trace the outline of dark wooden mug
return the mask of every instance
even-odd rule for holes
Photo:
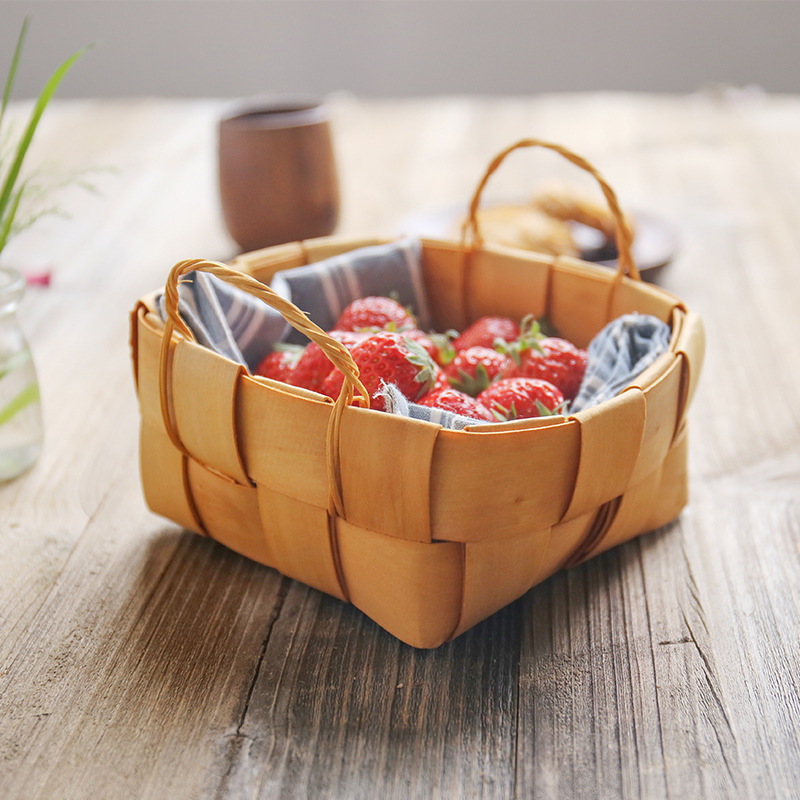
[[[318,100],[283,98],[255,98],[233,105],[219,123],[218,155],[220,200],[226,226],[231,236],[243,251],[249,251],[277,244],[328,235],[335,230],[339,212],[339,187],[328,113],[324,104]]]

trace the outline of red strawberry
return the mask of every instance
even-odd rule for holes
[[[456,352],[477,346],[492,348],[498,339],[508,342],[516,340],[520,335],[520,329],[516,322],[506,317],[486,316],[477,320],[458,336],[453,342]]]
[[[317,343],[311,342],[306,348],[298,360],[289,378],[288,382],[293,385],[319,392],[325,379],[334,368],[332,363]],[[340,342],[350,349],[369,335],[360,332],[342,331],[328,331],[328,335]]]
[[[324,380],[319,390],[320,393],[333,399],[336,400],[341,392],[343,384],[343,374],[337,369],[333,369]]]
[[[419,400],[418,404],[429,407],[442,409],[478,420],[493,422],[496,420],[492,413],[481,403],[475,398],[455,389],[448,388],[443,390],[431,391]]]
[[[509,350],[512,361],[502,373],[502,378],[523,377],[536,378],[550,382],[559,388],[567,399],[572,400],[577,395],[586,369],[587,359],[587,352],[576,347],[566,340],[554,337],[540,338],[534,343],[526,344],[524,336],[518,350],[513,344]]]
[[[473,397],[477,396],[483,390],[505,369],[511,364],[511,358],[491,348],[477,346],[458,352],[455,358],[443,369],[450,383],[455,388]]]
[[[384,400],[378,393],[383,383],[393,383],[410,400],[415,401],[426,393],[436,381],[439,368],[424,349],[419,344],[396,333],[385,331],[370,336],[355,346],[351,352],[354,360],[359,368],[361,380],[371,397],[371,408],[384,411]],[[322,392],[334,398],[338,397],[343,383],[343,376],[338,370],[334,370],[324,384]]]
[[[366,329],[373,332],[379,330],[388,330],[399,331],[416,328],[416,322],[412,314],[398,302],[391,298],[378,296],[371,296],[354,300],[344,310],[334,326],[336,330],[357,331]]]
[[[560,412],[565,398],[558,388],[545,381],[533,378],[518,377],[499,380],[492,384],[477,397],[478,401],[491,410],[500,421],[520,418],[532,418]]]
[[[278,346],[261,361],[255,370],[254,374],[284,382],[289,384],[291,375],[304,348],[288,345]]]
[[[433,392],[451,388],[450,384],[444,370],[440,369],[437,373],[434,383],[429,392]]]

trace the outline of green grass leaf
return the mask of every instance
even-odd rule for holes
[[[4,249],[12,230],[19,206],[26,187],[24,182],[16,191],[6,212],[5,217],[0,216],[0,253]]]
[[[17,210],[19,195],[14,199],[14,190],[27,152],[41,118],[48,104],[52,98],[64,76],[70,68],[82,55],[87,48],[83,48],[65,60],[50,77],[38,97],[35,104],[27,126],[18,144],[14,158],[6,175],[0,196],[0,219],[10,226],[13,222],[13,215]],[[20,43],[12,61],[12,68],[6,84],[6,88],[9,94],[18,63],[21,50]],[[26,28],[23,24],[23,33]],[[11,202],[13,207],[8,208]]]
[[[4,407],[0,411],[0,426],[4,425],[20,412],[32,403],[39,400],[40,394],[38,383],[35,380],[27,385]]]
[[[28,17],[25,17],[17,42],[4,89],[2,104],[0,107],[0,134],[2,131],[2,124],[7,106],[9,102],[16,76],[16,73],[21,59],[21,55],[29,21]]]

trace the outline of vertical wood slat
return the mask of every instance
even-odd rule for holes
[[[453,634],[454,638],[521,596],[533,586],[542,570],[552,535],[552,528],[544,530],[511,537],[465,543],[464,548],[464,580],[461,614],[458,627]]]
[[[666,353],[662,363],[670,363],[658,378],[651,377],[646,383],[640,380],[635,382],[631,390],[643,391],[645,402],[645,422],[639,454],[633,471],[629,480],[629,485],[635,485],[653,470],[654,466],[662,463],[677,431],[682,374],[682,359]]]
[[[574,259],[563,257],[557,259],[552,267],[549,303],[547,314],[548,318],[560,335],[580,347],[586,348],[591,339],[609,320],[607,316],[609,299],[613,286],[613,273],[609,270],[601,271],[585,267],[585,263]]]
[[[215,353],[208,348],[186,340],[177,342],[172,360],[171,379],[171,394],[177,433],[184,447],[193,458],[241,484],[248,486],[250,482],[240,458],[236,419],[236,396],[240,381],[246,370],[240,365]]]
[[[139,444],[140,473],[144,497],[148,507],[151,511],[175,522],[185,528],[200,533],[204,532],[202,522],[194,506],[186,472],[186,459],[175,447],[162,427],[143,420],[141,424]]]
[[[327,428],[332,405],[320,398],[316,400],[303,396],[289,387],[284,390],[249,377],[243,377],[239,388],[236,413],[241,453],[247,473],[254,483],[323,509],[328,507],[330,489],[326,465]]]
[[[626,391],[600,405],[575,414],[572,418],[580,423],[580,459],[572,497],[562,520],[567,521],[598,507],[623,494],[638,459],[645,423],[645,400],[642,391],[635,388]]]
[[[684,307],[681,301],[662,288],[648,283],[624,279],[615,287],[611,300],[609,315],[610,319],[633,312],[651,315],[666,323],[670,323],[675,309]]]
[[[254,487],[242,485],[224,476],[211,471],[190,458],[186,459],[188,491],[206,533],[212,538],[238,553],[268,566],[275,566],[275,560],[268,541],[263,532],[256,490]]]
[[[703,364],[705,352],[705,328],[701,317],[694,312],[689,311],[684,316],[678,338],[674,350],[683,358],[685,374],[685,397],[681,409],[681,419],[679,419],[679,426],[682,419],[683,413],[691,403],[695,393]]]
[[[506,252],[499,248],[489,248],[476,251],[470,255],[468,278],[470,302],[469,306],[471,321],[482,316],[505,316],[519,321],[531,314],[539,318],[546,315],[547,292],[552,261],[532,254],[522,257],[513,250]]]
[[[425,543],[395,538],[361,528],[341,519],[336,519],[336,529],[341,565],[350,600],[358,608],[399,639],[417,648],[433,648],[443,643],[456,629],[460,617],[463,575],[463,544],[452,542]]]
[[[342,600],[347,599],[346,588],[340,581],[335,544],[331,539],[327,510],[301,501],[265,486],[259,486],[257,490],[260,532],[272,560],[271,564],[283,574]]]
[[[144,496],[148,506],[152,511],[176,522],[186,528],[199,533],[203,532],[203,526],[193,502],[187,476],[186,458],[174,446],[166,431],[160,405],[158,382],[161,337],[153,320],[148,317],[148,307],[140,302],[131,316],[131,323],[135,378],[141,418],[139,440],[139,468]]]
[[[470,321],[463,306],[463,285],[464,281],[463,270],[464,265],[463,256],[457,244],[449,244],[437,241],[423,240],[422,260],[423,274],[428,303],[432,316],[432,322],[436,330],[444,331],[449,329],[462,330]]]
[[[569,503],[579,458],[579,423],[573,420],[538,428],[497,433],[485,432],[468,433],[442,430],[437,439],[431,469],[431,508],[433,537],[438,540],[455,541],[474,541],[493,536],[500,537],[547,528],[561,519]]]
[[[163,325],[151,308],[139,301],[131,317],[131,324],[136,333],[131,337],[135,347],[134,354],[136,374],[136,386],[141,418],[165,430],[160,401],[159,388],[159,362]],[[174,343],[169,344],[174,349]]]
[[[430,476],[433,449],[441,427],[366,409],[347,409],[342,420],[340,447],[342,493],[346,519],[352,524],[398,538],[426,542],[431,541]]]

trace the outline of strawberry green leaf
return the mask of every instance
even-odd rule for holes
[[[457,354],[455,349],[452,344],[453,339],[459,335],[456,331],[450,330],[444,333],[437,333],[433,332],[428,334],[439,352],[440,364],[445,366],[452,362]]]

